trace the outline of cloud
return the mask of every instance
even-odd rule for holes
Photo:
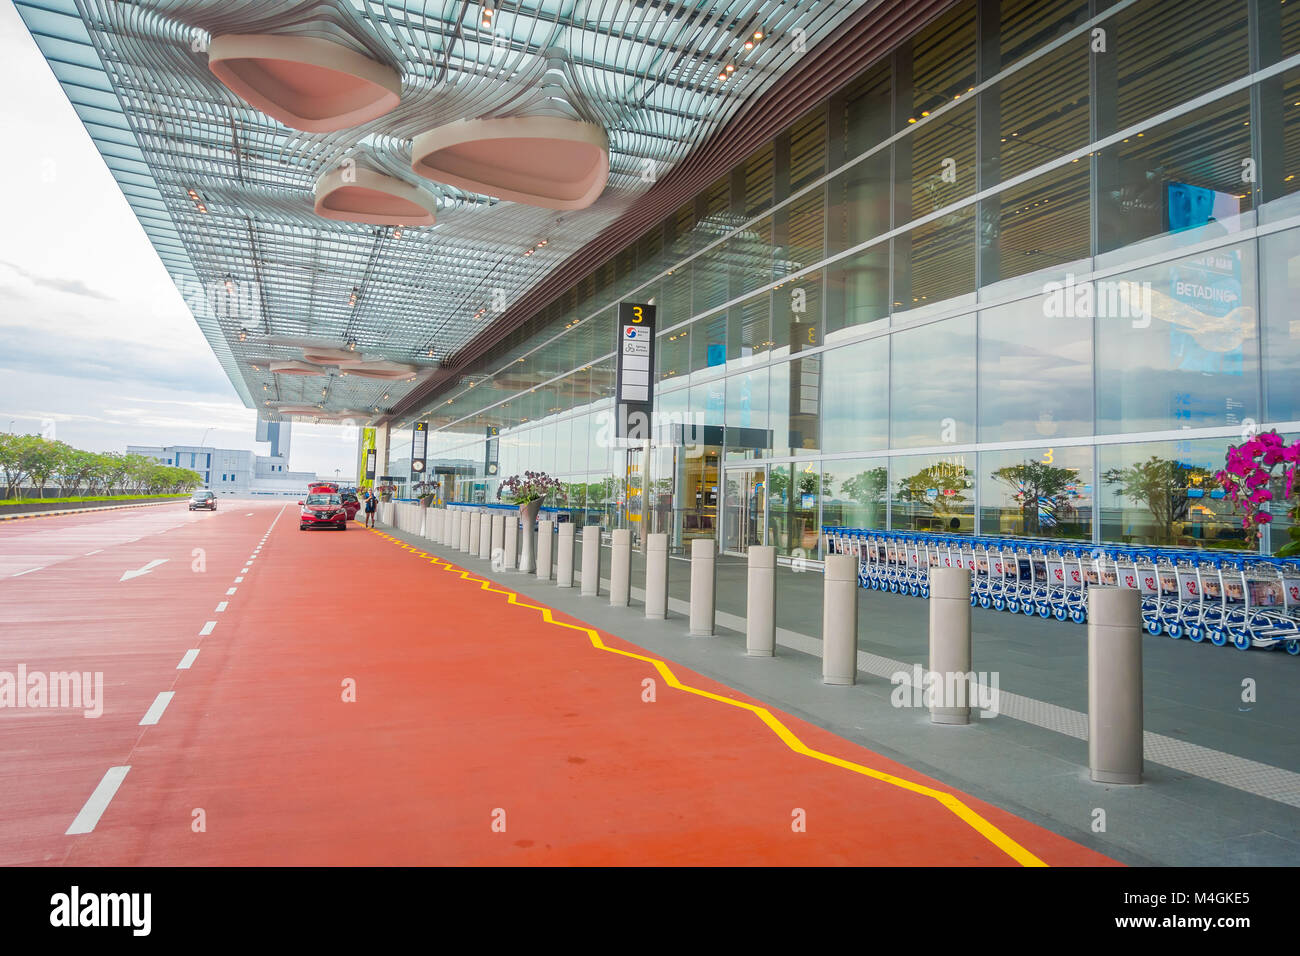
[[[31,272],[10,261],[0,260],[0,264],[9,268],[37,287],[73,295],[107,301],[115,301],[111,297],[93,289],[77,279],[41,276]],[[12,286],[5,286],[4,293],[9,294],[15,291]]]
[[[81,334],[50,334],[56,330],[0,327],[0,368],[12,372],[28,372],[110,383],[113,395],[120,395],[124,387],[136,383],[191,393],[234,396],[232,386],[210,351],[194,354],[183,350],[153,347],[141,342]]]

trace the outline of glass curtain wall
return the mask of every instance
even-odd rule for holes
[[[1248,426],[1296,431],[1300,408],[1300,323],[1293,316],[1300,275],[1300,61],[1300,4],[1277,0],[1140,0],[1122,7],[1076,0],[966,0],[934,20],[570,289],[426,412],[439,458],[482,474],[485,426],[501,429],[500,475],[544,469],[564,481],[566,505],[582,520],[604,524],[667,531],[678,549],[694,536],[718,536],[727,551],[772,543],[786,556],[821,555],[821,526],[871,527],[1220,548],[1241,546],[1238,521],[1211,477]],[[652,302],[658,307],[654,447],[630,459],[611,434],[615,302]]]

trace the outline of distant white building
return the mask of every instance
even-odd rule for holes
[[[289,470],[290,422],[266,422],[258,420],[257,441],[270,441],[272,454],[268,456],[257,455],[250,451],[218,448],[207,446],[146,446],[128,445],[127,453],[151,457],[165,464],[193,470],[201,476],[204,488],[219,493],[242,494],[302,494],[316,477],[314,472]]]

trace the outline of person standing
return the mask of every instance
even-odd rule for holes
[[[367,493],[365,508],[365,527],[370,528],[374,527],[376,508],[376,496],[372,493]]]

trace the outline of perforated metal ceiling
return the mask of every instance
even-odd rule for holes
[[[436,368],[440,359],[474,339],[508,306],[619,217],[626,207],[731,117],[744,101],[769,87],[800,55],[788,39],[800,30],[809,49],[862,3],[851,0],[744,0],[673,3],[656,0],[549,0],[481,5],[467,2],[198,0],[16,0],[19,10],[243,400],[274,418],[277,408],[313,408],[323,416],[381,415]],[[463,117],[555,115],[599,123],[610,137],[610,177],[602,197],[586,210],[559,213],[477,195],[419,178],[410,171],[410,139],[428,129]],[[319,134],[291,130],[244,103],[211,75],[205,50],[210,37],[230,33],[286,33],[334,40],[400,71],[403,101],[392,113],[353,129]],[[313,213],[313,187],[319,176],[351,160],[420,186],[437,203],[437,225],[402,229],[325,220]],[[303,358],[301,344],[353,349],[367,358],[409,363],[418,369],[414,380],[372,381],[327,366],[319,375],[272,375],[268,363]]]

